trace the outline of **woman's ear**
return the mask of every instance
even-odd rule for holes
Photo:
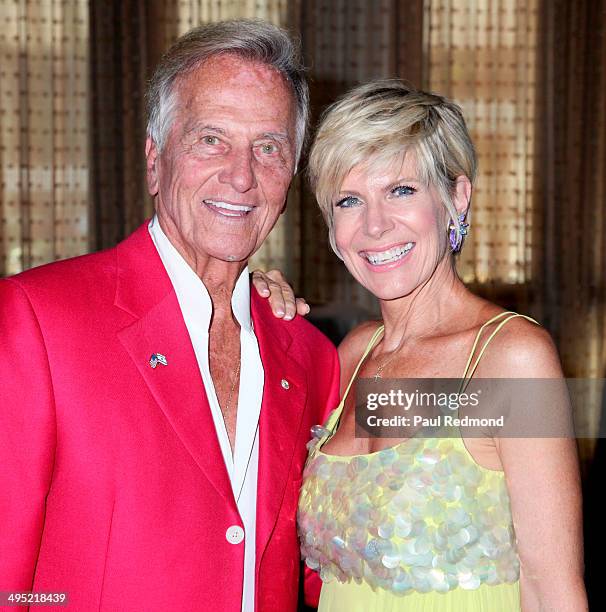
[[[454,204],[458,214],[467,214],[471,198],[472,186],[469,178],[464,175],[460,175],[456,180],[455,183]]]

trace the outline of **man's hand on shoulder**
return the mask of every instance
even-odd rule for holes
[[[282,318],[286,320],[292,320],[296,314],[304,316],[310,312],[310,308],[304,298],[295,298],[293,290],[283,275],[281,271],[275,269],[265,272],[258,270],[253,271],[252,276],[252,283],[256,290],[260,296],[269,299],[269,303],[273,313],[276,318]]]

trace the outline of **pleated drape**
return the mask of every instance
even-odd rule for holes
[[[0,274],[10,274],[57,259],[88,251],[90,241],[89,176],[89,27],[88,2],[84,0],[38,2],[33,0],[0,0]]]
[[[600,379],[606,377],[606,0],[581,0],[574,2],[557,1],[544,3],[541,19],[544,25],[541,60],[542,66],[537,131],[541,163],[537,166],[537,191],[539,212],[543,220],[540,245],[536,250],[542,264],[537,280],[537,297],[542,306],[544,320],[556,340],[566,374],[570,377]],[[576,417],[584,432],[597,432],[602,414],[604,391],[598,384],[590,384]],[[595,440],[585,440],[580,447],[585,460],[593,454]]]
[[[466,282],[480,285],[489,283],[521,286],[532,280],[533,223],[535,154],[534,131],[535,127],[538,20],[539,0],[469,0],[432,0],[426,3],[426,84],[430,89],[451,97],[462,106],[478,154],[479,172],[471,207],[471,230],[459,263],[459,271]]]

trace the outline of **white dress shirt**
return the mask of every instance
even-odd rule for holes
[[[212,311],[212,303],[205,285],[172,244],[162,230],[155,215],[149,225],[150,234],[174,288],[195,353],[211,411],[218,439],[240,516],[244,526],[244,541],[239,526],[230,527],[226,536],[231,545],[244,545],[244,559],[242,612],[254,612],[256,504],[259,448],[258,425],[263,393],[264,375],[257,339],[254,333],[250,312],[250,289],[248,268],[244,269],[236,282],[231,301],[233,313],[240,326],[241,365],[237,412],[236,433],[233,456],[227,431],[210,372],[209,361],[209,330]]]

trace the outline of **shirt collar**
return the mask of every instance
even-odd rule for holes
[[[208,332],[212,310],[212,303],[207,289],[201,280],[170,241],[162,229],[155,214],[148,226],[149,232],[175,290],[182,310],[196,310],[199,316],[203,316],[206,331]],[[252,333],[252,322],[250,310],[250,292],[249,271],[246,265],[237,280],[232,295],[231,303],[233,313],[241,328]]]

